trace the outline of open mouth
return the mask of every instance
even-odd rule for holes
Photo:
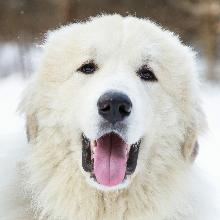
[[[82,166],[85,171],[90,173],[92,178],[98,183],[105,186],[115,186],[122,183],[126,179],[127,175],[131,175],[135,171],[137,163],[138,156],[141,139],[135,143],[131,145],[126,144],[126,142],[117,134],[112,132],[107,134],[106,134],[95,140],[90,140],[82,133]]]

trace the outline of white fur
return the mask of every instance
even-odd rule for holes
[[[145,220],[217,220],[211,208],[210,202],[203,195],[200,179],[195,173],[192,163],[187,158],[183,156],[182,149],[189,132],[199,136],[205,125],[205,120],[199,105],[200,101],[198,95],[198,83],[194,52],[188,47],[183,45],[174,34],[161,28],[148,20],[131,17],[121,17],[119,14],[92,18],[88,22],[68,25],[50,33],[44,45],[44,56],[37,75],[28,89],[21,106],[27,116],[33,115],[36,119],[38,130],[36,137],[31,140],[29,146],[30,152],[21,167],[20,181],[25,193],[25,197],[19,212],[22,220],[44,219],[53,220],[80,220],[84,219],[93,220],[106,219]],[[117,90],[127,94],[133,103],[132,113],[127,120],[128,132],[121,134],[129,145],[143,138],[139,155],[137,169],[121,186],[108,190],[93,182],[87,173],[83,171],[81,164],[81,132],[91,139],[96,139],[103,134],[98,128],[98,123],[101,119],[97,112],[97,101],[101,94],[109,90]],[[136,74],[137,69],[146,63],[154,72],[159,82],[143,82]],[[100,68],[92,75],[85,75],[76,71],[86,60],[94,60]],[[13,220],[18,219],[14,213],[13,217],[3,218]]]

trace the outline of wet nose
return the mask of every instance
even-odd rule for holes
[[[132,104],[130,99],[126,94],[119,92],[110,91],[105,93],[99,98],[97,103],[98,109],[99,114],[110,123],[115,124],[115,123],[123,120],[130,115],[132,107]]]

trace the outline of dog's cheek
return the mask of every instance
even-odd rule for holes
[[[132,112],[129,118],[128,135],[129,139],[129,143],[133,143],[135,142],[146,135],[150,134],[153,129],[151,128],[154,127],[154,116],[155,118],[154,111],[154,105],[149,94],[146,90],[145,86],[141,87],[138,87],[133,89],[133,91],[130,91],[129,97],[131,98],[133,106]]]
[[[85,133],[88,137],[93,138],[97,137],[97,134],[99,125],[100,117],[98,113],[97,102],[99,98],[103,93],[104,91],[99,88],[99,82],[101,81],[95,81],[91,79],[80,89],[80,90],[77,95],[76,100],[77,105],[76,112],[76,118],[77,124],[78,124],[81,131]]]

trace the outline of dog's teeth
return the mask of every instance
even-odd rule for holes
[[[96,140],[92,140],[94,141],[91,141],[91,147],[93,151],[97,146],[97,144]]]
[[[93,141],[95,140],[91,141],[91,146],[94,147],[95,147],[95,141]]]
[[[90,142],[91,149],[92,155],[91,155],[93,159],[94,157],[95,151],[97,146],[97,142],[98,141],[94,140]]]

